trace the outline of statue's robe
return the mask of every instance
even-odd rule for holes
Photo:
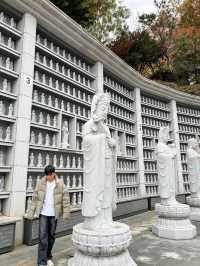
[[[176,166],[175,159],[173,158],[175,151],[167,145],[163,143],[159,142],[157,146],[156,154],[157,158],[158,179],[159,188],[159,192],[161,199],[167,199],[173,197],[175,197],[176,191]]]
[[[189,148],[187,152],[187,159],[189,175],[190,185],[190,189],[191,193],[199,193],[200,195],[200,154],[199,154],[194,150],[190,148]]]
[[[100,128],[96,128],[96,126],[92,119],[84,125],[83,132],[83,143],[84,165],[84,187],[82,207],[82,215],[85,217],[95,217],[100,213],[102,209],[111,208],[112,213],[112,206],[116,204],[115,191],[116,188],[115,183],[115,177],[113,169],[113,163],[112,152],[108,145],[107,140],[109,129],[105,124]]]

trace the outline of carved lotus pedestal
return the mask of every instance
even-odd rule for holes
[[[188,205],[190,205],[190,219],[194,221],[200,221],[200,197],[188,197],[187,200]]]
[[[158,216],[157,222],[152,226],[152,232],[156,234],[158,236],[163,238],[180,240],[183,239],[191,239],[195,237],[197,233],[196,230],[196,226],[192,225],[189,218],[190,214],[190,208],[189,206],[184,204],[177,203],[173,205],[168,205],[156,204],[155,209],[156,213]]]
[[[117,266],[121,265],[126,266],[137,266],[130,256],[128,249],[131,242],[132,236],[131,232],[128,226],[124,224],[116,222],[113,222],[109,228],[102,229],[98,231],[87,230],[83,228],[83,224],[79,224],[74,226],[72,238],[75,249],[75,253],[74,258],[70,259],[68,265],[71,266]]]

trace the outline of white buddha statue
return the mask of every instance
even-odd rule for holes
[[[200,155],[198,143],[196,139],[194,138],[192,138],[188,140],[187,159],[189,175],[190,185],[191,197],[196,198],[200,198]]]
[[[166,205],[167,205],[177,204],[176,197],[175,199],[176,193],[176,178],[177,180],[176,173],[177,173],[176,168],[176,150],[174,145],[172,144],[167,144],[169,139],[169,128],[167,127],[161,127],[159,133],[159,138],[157,147],[156,151],[157,161],[158,176],[159,188],[159,192],[161,200],[161,204]]]
[[[111,138],[110,132],[108,127],[105,123],[106,120],[110,102],[110,96],[105,93],[100,93],[94,96],[91,109],[92,117],[83,127],[83,141],[84,163],[84,187],[82,209],[82,214],[85,218],[84,227],[91,230],[95,230],[100,228],[112,226],[112,210],[116,208],[116,186],[115,182],[116,176],[115,170],[116,160],[116,144],[115,140]]]

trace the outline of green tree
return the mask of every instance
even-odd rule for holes
[[[170,65],[170,57],[171,49],[173,41],[173,33],[176,28],[177,22],[177,8],[179,4],[180,0],[154,0],[154,3],[156,8],[156,12],[154,13],[147,14],[143,14],[139,17],[139,21],[141,24],[143,29],[148,31],[154,39],[158,41],[160,45],[161,49],[163,53],[162,58],[166,60],[164,61],[162,60],[161,68],[163,63],[166,64]]]
[[[126,60],[128,64],[135,68],[137,70],[141,73],[147,74],[152,73],[155,71],[155,67],[159,62],[162,56],[162,52],[160,48],[159,43],[154,39],[153,39],[147,31],[143,31],[141,32],[136,32],[132,34],[132,38],[133,42],[132,46],[129,50],[128,56]]]
[[[87,27],[91,22],[91,16],[89,11],[87,7],[83,5],[83,0],[52,0],[50,1],[65,13],[73,19],[78,23],[85,27]]]
[[[131,66],[141,73],[144,74],[150,74],[154,73],[156,66],[159,62],[161,60],[162,54],[159,44],[155,39],[153,39],[147,31],[136,31],[132,33],[123,33],[121,37],[111,43],[110,47],[112,51],[113,51]]]
[[[129,10],[119,2],[119,4],[117,0],[53,0],[51,1],[77,22],[87,29],[92,35],[102,42],[107,44],[110,40],[116,38],[120,35],[122,31],[127,30],[128,26],[126,21],[129,16]]]
[[[178,77],[178,82],[183,84],[187,84],[191,82],[194,83],[200,83],[199,71],[200,69],[200,0],[184,0],[181,4],[178,9],[179,15],[179,21],[174,36],[173,57],[172,55],[173,62],[173,66],[174,70]]]

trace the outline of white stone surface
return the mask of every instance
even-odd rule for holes
[[[191,224],[189,217],[190,213],[190,208],[186,204],[182,204],[178,203],[177,204],[169,205],[156,204],[156,205],[155,209],[158,216],[158,218],[156,222],[152,227],[152,232],[156,234],[158,236],[164,238],[177,240],[184,239],[191,239],[195,237],[197,233],[196,231],[196,227],[195,226]]]
[[[84,125],[83,134],[84,171],[84,187],[82,209],[82,214],[84,217],[84,223],[74,226],[72,238],[75,249],[75,254],[68,264],[70,266],[92,266],[96,265],[103,266],[117,266],[119,265],[136,266],[127,249],[129,247],[132,236],[131,232],[128,226],[124,224],[113,222],[112,215],[112,210],[116,209],[116,176],[115,172],[116,162],[116,143],[111,137],[109,129],[105,123],[110,102],[110,98],[108,94],[100,93],[94,96],[91,109],[92,113],[92,118]]]
[[[96,265],[103,266],[114,266],[123,265],[132,266],[136,266],[135,262],[131,258],[127,249],[131,242],[132,236],[131,232],[128,226],[121,223],[113,222],[109,230],[97,230],[93,231],[89,230],[86,230],[84,225],[80,224],[74,227],[73,234],[73,242],[76,249],[74,258],[69,261],[69,266],[92,266]]]
[[[187,202],[191,207],[191,211],[190,216],[191,220],[198,221],[200,221],[200,155],[198,143],[196,139],[192,138],[188,140],[187,159],[189,176],[190,186],[191,196],[187,198]]]
[[[176,183],[177,179],[176,160],[176,150],[174,144],[167,145],[169,138],[169,127],[161,127],[159,133],[159,139],[156,152],[157,156],[157,160],[158,174],[160,190],[161,204],[156,204],[155,208],[158,218],[156,222],[152,227],[152,232],[161,237],[171,239],[191,239],[195,237],[197,233],[196,230],[196,226],[192,225],[189,219],[190,209],[188,205],[177,202],[175,197],[176,195]]]

